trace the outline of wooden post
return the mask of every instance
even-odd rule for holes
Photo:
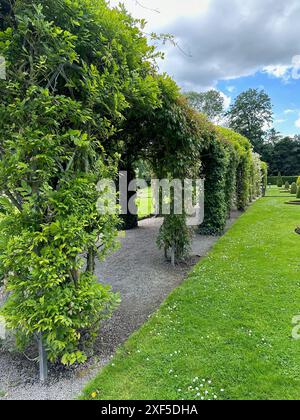
[[[40,332],[38,339],[39,357],[40,377],[40,381],[43,385],[44,384],[47,382],[48,378],[48,366],[47,353],[44,346],[43,342],[43,338],[41,333]]]

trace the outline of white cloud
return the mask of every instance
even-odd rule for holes
[[[236,91],[236,87],[234,86],[229,86],[228,85],[227,90],[229,93],[234,93]]]
[[[300,55],[295,55],[292,59],[290,65],[282,65],[268,66],[264,68],[264,71],[270,75],[281,79],[286,82],[292,79],[296,80],[300,79]]]
[[[293,109],[286,109],[284,112],[285,115],[288,115],[293,114],[297,112],[297,110]]]
[[[295,126],[298,128],[300,128],[300,114],[299,116],[299,120],[298,118],[296,122],[295,121]]]
[[[297,80],[300,79],[300,55],[297,55],[293,57],[292,64],[292,73],[291,71],[292,78]]]
[[[175,34],[183,49],[191,52],[191,57],[187,57],[174,49],[169,49],[164,69],[171,72],[179,83],[191,82],[205,86],[215,85],[218,80],[230,80],[238,77],[251,75],[257,72],[267,69],[278,77],[285,77],[289,69],[293,78],[298,76],[300,46],[294,41],[300,37],[300,27],[298,23],[300,19],[300,2],[296,0],[284,1],[286,0],[263,0],[249,0],[242,2],[238,0],[211,0],[207,11],[201,14],[179,19],[168,27],[167,31]]]
[[[276,124],[282,124],[286,122],[286,120],[284,119],[277,119],[273,122]]]
[[[154,31],[173,34],[180,45],[180,49],[170,45],[165,45],[166,59],[160,66],[162,71],[168,71],[185,90],[202,90],[216,85],[218,80],[231,80],[238,77],[252,75],[259,71],[264,71],[276,77],[284,79],[289,78],[300,79],[300,47],[297,41],[300,37],[300,0],[244,0],[163,0],[122,0],[127,8],[137,17],[144,17],[149,23],[146,32]],[[111,0],[111,4],[117,4],[120,0]],[[148,9],[158,9],[160,13]]]
[[[209,7],[211,0],[162,0],[122,0],[120,2],[125,4],[127,10],[135,17],[145,19],[148,23],[147,27],[151,31],[165,32],[163,28],[180,17],[182,18],[200,14],[206,12]],[[110,4],[117,7],[121,0],[109,0]]]
[[[228,110],[231,104],[232,100],[233,99],[229,96],[228,96],[224,93],[220,91],[221,96],[223,97],[224,101],[225,110]]]
[[[285,80],[288,79],[289,79],[289,74],[291,67],[287,66],[280,65],[274,66],[268,66],[264,68],[264,72],[268,74],[277,78],[281,78]]]

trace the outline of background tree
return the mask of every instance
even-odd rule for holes
[[[276,144],[282,139],[282,136],[280,132],[278,132],[274,127],[269,130],[266,131],[265,134],[264,140],[265,144],[269,144],[274,146]]]
[[[221,119],[224,114],[225,108],[225,103],[224,98],[221,93],[213,89],[206,92],[199,93],[197,92],[189,92],[185,94],[191,107],[197,111],[206,115],[210,121],[217,122]]]
[[[261,158],[263,161],[268,163],[269,171],[271,174],[273,168],[274,170],[275,175],[278,171],[277,168],[274,168],[273,156],[274,150],[274,146],[282,139],[282,135],[274,128],[272,128],[266,132],[264,137],[264,141],[261,145],[260,148],[260,152]]]
[[[273,122],[273,115],[271,99],[265,91],[256,89],[249,89],[249,90],[240,94],[232,105],[227,114],[230,127],[244,136],[249,139],[254,147],[254,151],[261,154],[266,128]]]
[[[297,176],[300,172],[300,140],[295,139],[288,137],[282,138],[282,140],[275,144],[270,164],[271,171],[274,175],[279,171],[284,175]]]

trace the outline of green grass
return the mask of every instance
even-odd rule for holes
[[[136,201],[136,202],[138,209],[138,215],[140,219],[145,218],[151,216],[154,212],[154,208],[152,200],[152,194],[151,187],[148,187],[148,188],[140,190],[138,193],[138,197]]]
[[[300,399],[300,341],[292,340],[292,318],[300,313],[300,297],[299,254],[300,236],[293,232],[300,220],[299,207],[284,204],[288,195],[278,198],[278,189],[272,188],[267,197],[256,202],[235,224],[224,237],[220,239],[211,252],[193,271],[185,282],[171,294],[155,315],[120,348],[114,358],[85,389],[82,398],[111,399],[129,400],[134,399],[208,399],[213,398],[233,400]]]

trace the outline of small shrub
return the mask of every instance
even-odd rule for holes
[[[157,240],[157,244],[160,249],[164,249],[166,257],[167,259],[169,251],[174,252],[174,262],[178,263],[185,260],[189,256],[191,249],[192,231],[187,225],[185,215],[176,215],[172,214],[165,217],[163,224],[160,229],[159,235]]]
[[[297,194],[297,184],[295,183],[294,182],[291,186],[291,194]]]
[[[300,187],[300,176],[299,176],[296,183],[297,183],[297,186]]]
[[[280,172],[278,174],[277,181],[277,185],[280,189],[283,185],[283,179]]]
[[[297,189],[297,193],[296,198],[299,199],[300,199],[300,186],[298,186]]]
[[[288,191],[290,190],[290,186],[289,182],[286,182],[285,185],[285,190]]]

